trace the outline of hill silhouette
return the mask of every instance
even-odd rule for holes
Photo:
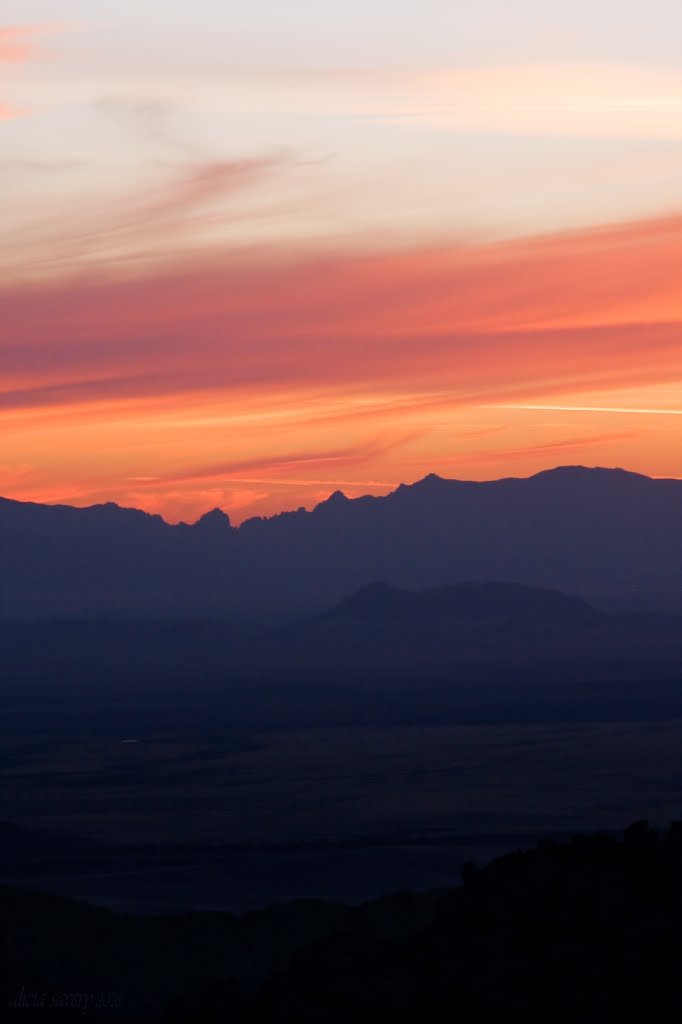
[[[451,1021],[610,1022],[629,1020],[664,1022],[678,1020],[682,1005],[679,983],[682,837],[679,822],[659,833],[640,820],[621,835],[579,835],[564,843],[543,840],[536,848],[507,855],[480,868],[468,863],[461,868],[462,885],[455,885],[457,869],[453,864],[453,888],[427,893],[399,893],[356,907],[305,901],[236,916],[222,913],[136,917],[17,888],[0,887],[3,916],[3,1003],[8,1019],[30,1019],[62,1004],[67,992],[93,996],[63,1016],[103,1019],[115,1009],[117,1019],[182,1024],[189,1021],[286,1022],[390,1019],[408,1024]],[[97,1007],[94,998],[106,992],[109,1000]],[[30,997],[44,1000],[32,1014]]]
[[[584,623],[596,621],[600,616],[586,601],[553,590],[502,582],[467,582],[420,592],[408,591],[377,580],[344,599],[324,614],[326,618],[412,622],[492,623],[502,622],[561,623]]]
[[[293,618],[317,612],[378,579],[396,588],[423,590],[465,582],[503,581],[554,589],[623,607],[682,608],[682,481],[653,479],[618,469],[562,467],[527,478],[479,482],[445,480],[433,474],[382,497],[348,498],[338,491],[310,511],[285,512],[267,519],[253,518],[233,528],[227,515],[215,509],[193,525],[169,525],[159,517],[109,503],[84,509],[0,500],[0,616],[4,619],[67,617],[182,617],[204,615]]]

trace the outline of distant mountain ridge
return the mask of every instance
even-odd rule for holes
[[[348,498],[338,490],[311,511],[284,512],[267,519],[253,518],[234,528],[222,510],[212,510],[194,524],[169,525],[161,517],[109,503],[85,508],[50,506],[0,499],[0,617],[6,621],[18,618],[233,615],[243,617],[314,614],[378,579],[407,590],[425,590],[459,583],[499,581],[559,590],[589,598],[607,596],[632,607],[650,598],[682,608],[682,481],[653,479],[623,470],[565,466],[529,477],[480,482],[447,480],[433,474],[382,497]]]
[[[521,584],[498,582],[474,583],[468,582],[417,592],[393,587],[378,580],[348,596],[324,614],[324,618],[335,618],[371,621],[381,620],[411,623],[421,621],[484,622],[495,621],[575,624],[595,621],[600,615],[586,601],[553,590],[525,586]]]

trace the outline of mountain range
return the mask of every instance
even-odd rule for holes
[[[433,474],[382,497],[367,496],[351,499],[338,490],[314,508],[248,520],[234,528],[225,512],[215,508],[192,525],[166,523],[161,517],[110,503],[83,508],[0,499],[0,618],[4,621],[49,618],[159,618],[230,616],[239,619],[291,619],[317,614],[379,579],[393,588],[421,591],[464,583],[499,581],[560,590],[608,608],[682,609],[682,479],[655,479],[622,470],[568,466],[542,472],[530,477],[481,482],[447,480]]]

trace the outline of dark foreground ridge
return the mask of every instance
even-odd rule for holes
[[[457,888],[424,894],[399,893],[355,908],[314,902],[293,903],[237,917],[229,914],[189,914],[160,917],[132,917],[22,889],[2,888],[4,1004],[12,1020],[45,1020],[78,1019],[184,1022],[333,1022],[390,1020],[400,1022],[564,1022],[677,1021],[682,1010],[679,968],[682,952],[682,822],[661,833],[638,821],[620,839],[604,835],[577,836],[566,843],[541,842],[535,849],[502,857],[481,868],[466,865]]]
[[[386,496],[349,499],[337,491],[311,511],[286,512],[267,519],[253,518],[235,528],[221,510],[213,510],[193,525],[168,525],[160,517],[108,503],[87,508],[41,505],[0,499],[0,619],[141,617],[150,618],[205,616],[293,619],[314,614],[378,579],[400,589],[423,590],[462,582],[498,580],[565,591],[616,608],[682,610],[682,480],[657,480],[618,469],[562,467],[527,478],[482,482],[446,480],[432,474]]]

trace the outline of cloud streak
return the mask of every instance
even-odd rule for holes
[[[584,412],[591,413],[609,413],[632,415],[649,415],[682,416],[682,409],[652,408],[620,407],[586,406],[552,405],[540,405],[521,404],[517,405],[490,405],[491,408],[505,409],[510,410]]]
[[[446,131],[608,138],[682,139],[682,73],[677,69],[609,63],[582,63],[575,64],[531,65],[517,64],[451,69],[424,74],[416,79],[412,96],[392,120],[427,126]]]
[[[590,436],[565,439],[560,441],[512,448],[478,451],[461,455],[452,459],[452,463],[479,463],[492,462],[527,461],[538,456],[551,458],[561,455],[566,452],[578,452],[583,449],[587,448],[604,446],[614,442],[634,439],[641,435],[636,431],[624,431],[622,432],[606,433]]]
[[[454,399],[518,404],[540,392],[560,394],[586,387],[663,381],[682,373],[680,267],[682,263],[682,218],[671,218],[501,245],[380,253],[341,252],[328,256],[237,254],[122,281],[81,280],[0,290],[3,325],[0,354],[5,386],[1,399],[5,407],[25,408],[220,389],[225,391],[361,384],[385,392],[410,380],[409,392],[448,391]],[[193,179],[187,188],[191,196],[226,185],[222,171]],[[264,171],[263,167],[234,169],[238,184]],[[161,217],[176,200],[160,202]]]
[[[405,444],[416,435],[411,435],[385,440],[376,439],[361,446],[325,451],[290,453],[238,460],[207,466],[190,468],[184,471],[150,479],[148,483],[153,486],[203,481],[236,479],[248,482],[264,482],[251,476],[244,478],[245,473],[251,474],[261,471],[270,472],[272,482],[272,475],[289,474],[297,469],[317,469],[329,466],[334,471],[344,464],[351,463],[356,466],[370,461]]]

